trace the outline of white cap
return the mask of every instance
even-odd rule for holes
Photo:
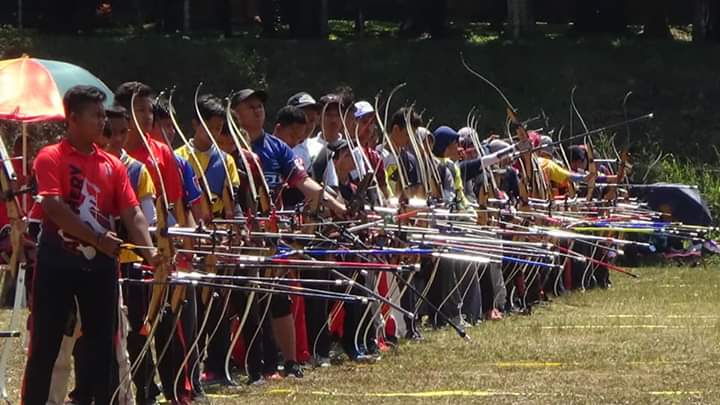
[[[376,112],[375,111],[373,107],[369,102],[365,101],[359,101],[354,104],[354,106],[356,110],[354,114],[355,118],[360,118],[368,114]]]

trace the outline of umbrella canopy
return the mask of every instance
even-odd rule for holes
[[[76,85],[91,85],[97,87],[106,94],[107,98],[105,103],[108,107],[113,101],[113,93],[102,81],[83,68],[66,62],[37,59],[25,56],[20,58],[0,61],[0,119],[14,120],[25,122],[33,122],[64,119],[64,111],[62,103],[62,97],[68,89]]]
[[[672,184],[658,183],[639,190],[638,196],[645,201],[653,209],[671,214],[673,218],[686,224],[694,225],[709,226],[713,224],[712,216],[708,207],[696,187],[679,184]]]

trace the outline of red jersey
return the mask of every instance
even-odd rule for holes
[[[164,186],[168,203],[172,204],[178,201],[183,195],[183,188],[174,154],[167,145],[154,139],[149,136],[145,137],[152,151],[152,156],[157,160]],[[144,164],[148,170],[158,193],[162,193],[163,188],[155,166],[145,145],[141,145],[140,147],[134,150],[125,150],[130,156]]]
[[[84,154],[73,147],[67,139],[63,139],[60,143],[44,147],[38,154],[34,162],[34,168],[38,181],[37,188],[39,197],[58,196],[89,226],[97,232],[103,232],[111,229],[112,220],[124,210],[139,205],[128,177],[126,168],[119,159],[93,145],[92,154]],[[45,217],[43,221],[43,227],[50,230],[57,229],[51,218]]]
[[[43,219],[42,205],[37,202],[33,202],[27,214],[27,221],[29,222],[42,223]]]

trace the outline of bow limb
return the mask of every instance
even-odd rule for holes
[[[474,76],[480,79],[496,91],[506,105],[508,119],[506,122],[506,129],[508,129],[507,125],[511,122],[520,123],[516,116],[517,110],[498,86],[481,74],[469,66],[465,59],[463,54],[460,53],[461,61],[466,70]],[[521,207],[526,207],[528,199],[531,194],[528,190],[528,185],[533,186],[533,177],[534,165],[532,165],[532,156],[526,153],[521,155],[520,164],[521,168],[525,175],[520,181],[520,193]],[[521,124],[521,136],[527,138],[527,134]],[[511,145],[514,142],[511,135],[508,131]]]
[[[131,114],[133,122],[148,153],[152,164],[157,173],[160,183],[161,197],[156,201],[157,221],[157,227],[159,231],[157,234],[158,252],[167,259],[155,269],[154,276],[156,281],[165,282],[169,276],[171,265],[174,259],[174,248],[167,234],[168,222],[168,215],[170,211],[170,204],[167,198],[167,194],[164,180],[160,169],[158,160],[150,146],[139,123],[134,107],[137,92],[134,92],[131,101]],[[153,292],[141,333],[149,334],[150,325],[154,324],[159,315],[162,302],[165,292],[165,287],[161,284],[156,284],[153,288]],[[152,337],[148,334],[148,340]]]
[[[252,205],[251,210],[256,210],[257,206],[260,202],[256,185],[255,180],[253,176],[252,169],[248,160],[243,151],[246,150],[251,153],[248,145],[244,146],[242,145],[240,140],[242,136],[233,116],[229,97],[225,98],[226,105],[225,109],[226,117],[226,121],[228,125],[228,131],[238,153],[242,166],[245,171],[246,180],[248,184],[251,196]],[[269,212],[269,206],[263,208],[264,212]]]
[[[170,295],[170,309],[175,314],[170,335],[168,336],[173,336],[176,330],[177,324],[182,315],[182,303],[186,297],[186,287],[183,285],[177,285],[172,288]],[[175,202],[174,209],[177,224],[182,227],[186,227],[190,226],[190,219],[182,196],[180,200]],[[168,101],[168,112],[177,133],[181,134],[181,139],[184,139],[184,135],[178,125],[175,116],[172,100],[175,89],[173,88],[170,93]],[[159,352],[151,376],[155,373],[170,346],[174,340],[170,338]],[[182,238],[182,246],[186,249],[192,249],[192,242],[190,238]],[[166,144],[170,147],[172,144],[165,131],[161,127],[161,132]],[[166,94],[163,90],[156,99],[156,103]],[[197,163],[198,160],[191,148],[190,155]],[[201,176],[202,184],[207,186],[207,182],[205,178]],[[207,213],[207,204],[202,204],[203,211]],[[157,238],[164,238],[162,235]],[[181,178],[183,173],[180,173]]]
[[[405,117],[406,127],[411,147],[418,161],[418,173],[425,192],[425,197],[430,196],[432,191],[431,189],[428,174],[429,167],[424,154],[416,139],[416,135],[409,120],[413,110],[413,106],[410,106],[407,110]]]
[[[125,377],[123,383],[119,384],[112,397],[110,402],[114,402],[120,390],[137,371],[148,350],[162,315],[162,308],[167,300],[167,287],[165,283],[169,277],[173,265],[175,253],[173,245],[168,235],[168,218],[171,207],[168,201],[165,184],[157,157],[151,149],[136,115],[134,106],[137,95],[137,91],[132,94],[130,109],[132,121],[147,152],[152,166],[156,172],[160,183],[159,187],[161,192],[160,198],[156,200],[157,231],[156,235],[158,247],[158,253],[166,259],[155,269],[153,277],[155,282],[153,286],[150,300],[140,334],[146,336],[146,341],[135,362],[131,367],[129,375]]]
[[[25,223],[21,208],[14,194],[13,183],[16,178],[15,171],[1,135],[0,136],[0,159],[2,159],[2,167],[0,171],[0,187],[4,197],[7,214],[10,224],[10,238],[12,249],[12,253],[8,264],[10,273],[6,280],[15,280],[14,302],[7,337],[20,337],[18,329],[20,320],[20,313],[25,293],[25,264],[24,243]],[[0,399],[8,400],[8,395],[6,387],[6,371],[12,348],[8,340],[3,346],[0,356]]]
[[[382,161],[380,158],[377,166],[373,167],[369,157],[359,139],[359,127],[356,125],[354,136],[355,142],[360,153],[365,166],[369,169],[366,174],[371,174],[370,182],[374,183],[374,187],[377,193],[377,201],[373,201],[372,204],[378,203],[381,206],[385,206],[385,194],[388,191],[382,189],[378,180],[378,175],[386,176],[384,172],[380,174],[376,172],[379,170],[379,166]],[[345,128],[345,123],[343,120],[343,125]]]
[[[461,61],[462,64],[469,73],[480,79],[493,88],[501,97],[505,103],[508,108],[514,113],[518,110],[512,105],[512,104],[506,96],[500,89],[500,88],[484,76],[469,66],[464,57],[463,53],[460,53]]]
[[[429,134],[424,137],[417,142],[417,148],[421,156],[422,161],[425,168],[425,174],[429,192],[428,196],[440,200],[442,196],[440,176],[437,165],[436,165],[431,151],[432,149],[430,145]],[[411,131],[411,139],[417,138],[415,135],[415,131]],[[406,125],[409,125],[410,120],[406,118]]]
[[[375,104],[374,108],[376,116],[376,119],[380,127],[383,138],[383,145],[387,145],[390,152],[395,160],[398,173],[398,177],[400,185],[400,193],[407,189],[409,183],[401,163],[399,155],[387,131],[386,123],[387,113],[385,117],[385,121],[382,122],[379,111],[379,103],[380,93],[375,98]],[[393,89],[386,105],[386,110],[388,109],[390,97],[397,91]],[[396,194],[397,190],[391,190],[393,194]],[[396,87],[398,90],[400,87]]]
[[[382,315],[383,303],[378,303],[376,309],[372,311],[372,304],[369,303],[358,325],[362,325],[367,315],[370,314],[370,317],[367,322],[363,335],[363,342],[367,343],[370,330],[375,322],[375,318],[379,318],[381,331],[376,329],[376,340],[381,332],[384,337],[384,323]],[[372,277],[375,277],[373,289],[377,295],[381,295],[379,287],[382,276],[381,273],[374,273]],[[355,340],[356,350],[357,348],[360,327],[358,327],[356,331]]]
[[[590,175],[587,181],[587,187],[586,202],[591,202],[593,194],[595,188],[595,184],[598,173],[596,164],[594,158],[592,138],[589,135],[584,138],[588,161],[588,170]],[[578,86],[574,86],[572,90],[570,99],[572,112],[577,116],[585,132],[589,132],[588,126],[582,117],[576,105],[574,96]]]
[[[168,109],[171,121],[176,132],[181,139],[184,145],[185,145],[192,160],[193,165],[199,169],[197,173],[201,181],[201,185],[205,194],[209,200],[211,206],[215,202],[207,179],[200,163],[199,159],[195,153],[194,149],[178,124],[173,103],[175,89],[173,86],[168,98]],[[208,210],[207,206],[203,206],[206,215]],[[207,205],[207,201],[203,200],[203,203]]]
[[[408,84],[403,82],[397,85],[393,88],[389,94],[385,104],[384,113],[383,126],[387,127],[387,122],[390,109],[391,101],[394,95],[401,89],[407,85]]]
[[[261,166],[238,125],[233,115],[228,97],[226,101],[226,117],[230,136],[234,143],[241,161],[245,170],[253,204],[248,208],[248,212],[251,216],[258,212],[272,216],[274,215],[274,208],[269,189]],[[254,290],[249,293],[245,303],[245,307],[235,334],[231,338],[231,343],[225,356],[224,363],[225,378],[231,381],[230,368],[230,362],[232,351],[241,335],[253,306],[257,294]],[[248,224],[248,232],[260,225],[250,220]],[[272,231],[276,230],[272,221],[268,221],[267,230]],[[262,324],[259,322],[257,330],[253,332],[253,337],[256,336]],[[248,152],[249,158],[245,155],[244,150]],[[254,176],[254,172],[258,174],[259,179]],[[268,251],[269,255],[274,251]]]
[[[212,146],[216,148],[217,152],[220,154],[222,166],[225,173],[225,181],[223,195],[219,196],[221,198],[225,198],[226,191],[231,201],[224,201],[224,207],[227,212],[228,209],[233,210],[236,199],[234,186],[231,182],[231,176],[224,153],[217,143],[213,134],[210,130],[204,118],[200,112],[198,102],[200,89],[204,83],[200,82],[195,90],[194,99],[194,106],[196,117],[212,143]],[[229,208],[225,204],[232,204]],[[203,170],[199,167],[201,172]]]
[[[569,159],[568,158],[565,149],[561,143],[559,143],[559,147],[560,153],[566,168],[569,170],[572,170]],[[571,198],[575,198],[576,194],[576,190],[575,185],[572,181],[567,181],[568,188],[567,195]],[[558,133],[558,141],[560,142],[562,139],[562,135],[564,127],[561,127]]]
[[[210,290],[206,287],[201,295],[202,300],[206,307],[204,315],[196,336],[184,357],[173,380],[173,394],[175,398],[178,398],[178,383],[185,370],[185,368],[193,354],[196,354],[200,340],[204,335],[215,299],[215,294],[210,294]],[[208,272],[215,274],[215,266],[217,262],[216,256],[211,254],[205,257],[205,267]],[[194,373],[196,366],[202,354],[198,353],[194,363],[190,369],[190,378],[192,382],[192,373]]]
[[[232,352],[239,338],[242,334],[242,330],[246,323],[250,313],[251,309],[256,293],[255,291],[251,291],[248,296],[243,313],[240,319],[237,329],[235,333],[231,339],[231,343],[229,349],[226,354],[224,362],[224,371],[226,379],[231,380],[230,365],[230,361],[232,356]]]
[[[619,193],[618,190],[619,185],[624,181],[629,185],[629,180],[627,177],[626,173],[629,166],[629,158],[630,160],[629,148],[631,136],[630,124],[626,124],[626,138],[623,144],[623,149],[621,153],[618,153],[613,142],[613,148],[619,161],[616,185],[610,187],[606,196],[606,199],[616,204]],[[628,113],[627,104],[629,97],[633,94],[630,90],[623,98],[622,106],[624,118],[627,122]]]
[[[270,195],[270,190],[263,172],[262,167],[256,155],[252,153],[252,149],[245,136],[245,132],[239,127],[232,115],[229,100],[226,107],[226,117],[229,125],[231,137],[237,148],[242,160],[246,167],[251,188],[251,190],[255,190],[256,196],[253,198],[257,198],[261,213],[269,213],[274,209],[274,205]],[[250,159],[247,159],[242,152],[243,148],[250,153]],[[256,179],[252,173],[253,166],[258,174]]]
[[[351,135],[346,123],[347,119],[347,114],[350,113],[350,108],[342,112],[342,107],[340,107],[341,122],[344,134],[349,146],[351,159],[359,178],[363,177],[365,170],[361,168],[361,164],[363,168],[372,168],[367,158],[362,150],[362,146],[360,144],[357,132],[357,124],[353,135],[352,133]],[[360,151],[360,160],[359,162],[355,152],[356,150]],[[331,162],[327,163],[331,165]],[[374,179],[374,172],[373,177]]]

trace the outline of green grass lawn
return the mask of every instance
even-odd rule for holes
[[[720,298],[717,293],[720,275],[717,268],[687,268],[668,267],[633,269],[641,276],[638,280],[616,275],[612,289],[605,291],[576,292],[537,309],[532,316],[515,316],[500,322],[487,323],[468,329],[473,341],[466,343],[449,330],[426,332],[424,343],[402,343],[395,353],[387,354],[376,364],[355,364],[347,362],[322,370],[308,370],[304,379],[275,382],[256,388],[241,387],[222,391],[210,391],[209,400],[218,404],[246,402],[256,405],[286,402],[338,404],[363,403],[576,403],[718,403],[717,395],[720,388]],[[10,370],[11,398],[17,398],[23,359],[22,351],[18,346]]]

